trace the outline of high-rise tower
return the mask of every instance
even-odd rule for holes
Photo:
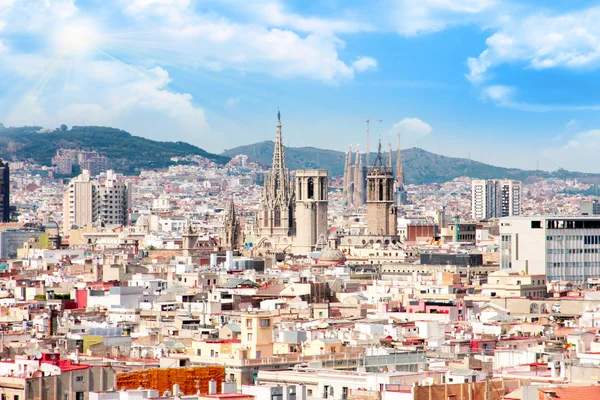
[[[315,249],[316,245],[320,243],[326,244],[328,236],[328,224],[327,220],[328,202],[328,170],[296,170],[296,205],[295,209],[296,223],[296,236],[294,242],[294,254],[306,254]]]
[[[386,166],[383,162],[381,151],[381,143],[380,141],[378,154],[373,167],[368,169],[367,176],[367,218],[368,222],[367,229],[369,234],[376,235],[397,235],[397,210],[394,204],[394,176],[392,170]]]
[[[10,218],[10,177],[9,166],[7,162],[3,162],[0,158],[0,222],[8,222]]]
[[[282,135],[282,125],[279,111],[278,110],[276,128],[276,135],[273,158],[272,167],[265,179],[261,200],[261,206],[258,216],[258,225],[260,239],[258,244],[267,247],[282,249],[292,243],[290,237],[294,235],[295,231],[294,216],[294,187],[285,164],[284,149]]]

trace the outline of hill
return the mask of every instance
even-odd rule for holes
[[[0,158],[8,159],[31,160],[42,165],[51,165],[51,160],[57,149],[64,148],[88,150],[95,150],[110,159],[114,169],[121,173],[134,174],[142,169],[163,168],[173,164],[172,157],[181,157],[189,155],[198,155],[222,164],[229,161],[228,157],[210,153],[202,149],[184,142],[167,142],[155,141],[132,135],[128,132],[113,128],[96,126],[73,126],[69,131],[64,125],[59,129],[52,131],[43,131],[41,127],[31,126],[26,127],[4,128],[0,123]]]
[[[537,178],[552,178],[565,179],[574,178],[587,183],[600,183],[600,174],[573,172],[562,169],[553,172],[541,171],[533,171],[511,168],[499,167],[468,159],[447,157],[429,152],[419,148],[410,148],[403,151],[403,160],[406,182],[418,184],[446,182],[461,176],[483,179],[500,179],[505,178],[526,181]],[[285,157],[287,166],[291,169],[316,168],[328,169],[331,175],[343,175],[345,152],[320,149],[312,147],[285,147]],[[257,143],[227,150],[220,155],[231,157],[243,153],[255,161],[266,166],[271,166],[274,144],[271,140]],[[376,154],[371,152],[370,158],[374,161]],[[394,151],[394,164],[396,155]]]

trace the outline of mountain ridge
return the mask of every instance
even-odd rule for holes
[[[39,164],[49,166],[56,150],[61,148],[87,150],[94,150],[110,159],[112,166],[116,171],[130,174],[137,173],[142,169],[164,168],[174,164],[171,158],[192,155],[202,156],[217,163],[224,164],[230,161],[228,157],[210,153],[196,146],[180,141],[175,142],[157,141],[133,135],[128,132],[114,128],[99,126],[74,126],[69,129],[64,125],[52,131],[44,130],[38,126],[12,127],[7,128],[0,124],[0,157],[8,160],[12,159],[31,160]]]
[[[433,153],[419,148],[414,147],[402,150],[404,175],[406,183],[422,184],[446,182],[461,176],[466,176],[478,179],[514,179],[526,181],[538,178],[553,178],[562,179],[575,178],[583,182],[589,183],[600,184],[600,174],[576,172],[561,169],[551,172],[538,170],[534,171],[515,168],[500,167],[469,159],[450,157]],[[306,147],[285,147],[285,157],[288,169],[305,169],[320,168],[329,170],[330,175],[337,176],[342,175],[345,161],[345,152],[324,149],[308,146]],[[270,168],[274,145],[273,141],[268,140],[225,150],[221,155],[233,157],[239,154],[245,154],[252,160]],[[374,160],[377,154],[372,152],[369,159]],[[392,154],[395,167],[396,152]],[[383,156],[387,158],[387,151]]]

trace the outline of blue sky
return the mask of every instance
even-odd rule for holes
[[[375,149],[377,138],[396,147],[396,132],[403,133],[403,147],[417,146],[443,155],[465,157],[502,166],[552,170],[562,168],[600,173],[596,160],[600,145],[600,78],[600,1],[513,2],[496,0],[386,0],[377,2],[332,0],[315,2],[272,0],[0,0],[0,121],[9,126],[35,124],[53,128],[61,124],[112,126],[157,140],[185,140],[213,152],[274,137],[276,109],[281,108],[286,145],[346,149],[351,144],[365,149],[366,118],[383,120],[371,126],[371,148]]]

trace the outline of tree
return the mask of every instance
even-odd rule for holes
[[[68,130],[68,126],[64,124],[63,123],[60,127],[60,131],[63,132],[67,132]]]

